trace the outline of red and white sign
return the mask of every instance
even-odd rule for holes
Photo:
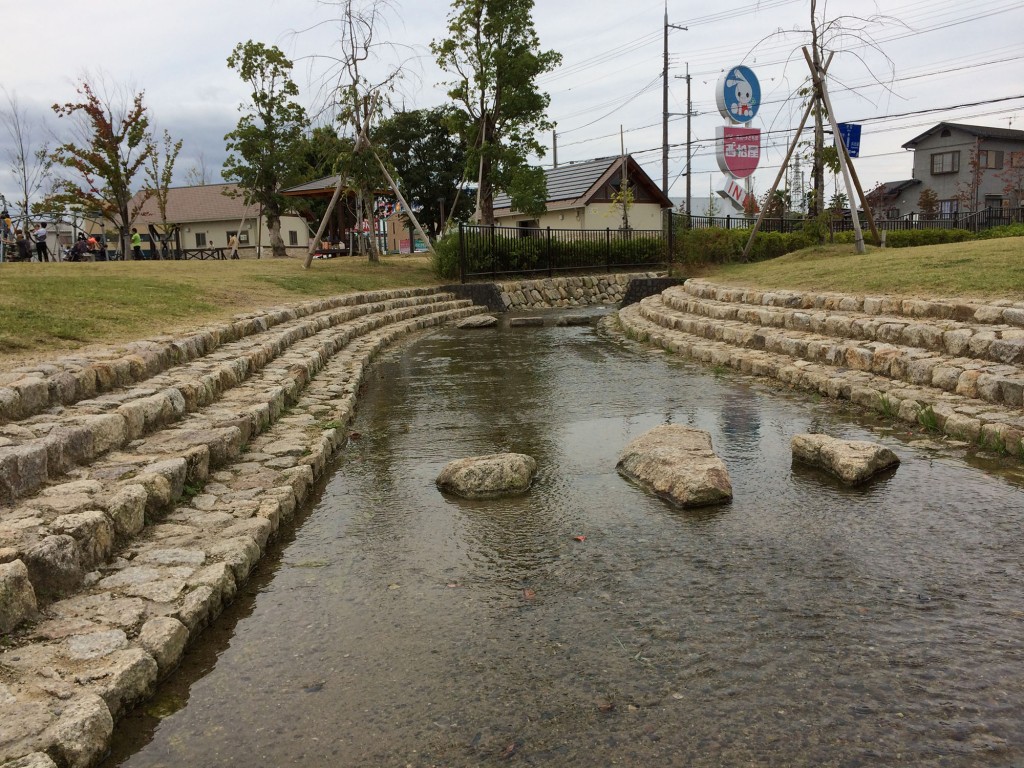
[[[724,188],[718,191],[719,195],[733,203],[739,211],[748,212],[748,199],[752,210],[756,211],[756,201],[742,186],[732,179],[728,179]]]
[[[756,170],[760,159],[760,130],[755,128],[724,126],[718,126],[717,131],[717,157],[719,166],[722,172],[736,179],[746,178]]]

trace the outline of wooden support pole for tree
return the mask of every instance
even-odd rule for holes
[[[826,83],[822,77],[822,72],[816,68],[808,51],[805,46],[802,50],[811,72],[812,76],[824,102],[833,131],[836,142],[840,145],[839,159],[850,204],[854,205],[854,190],[849,170],[846,152],[828,92]],[[863,235],[860,225],[859,217],[854,209],[851,216],[855,235],[855,253],[860,254],[865,254],[865,248]]]
[[[344,180],[343,175],[339,174],[335,189],[326,211],[317,230],[316,234],[313,241],[309,246],[307,255],[304,264],[305,269],[310,268],[316,250],[320,242],[329,220],[333,213],[341,194],[344,184]]]
[[[813,109],[815,103],[813,99],[809,101],[780,169],[768,194],[767,200],[770,201],[774,196],[788,167],[789,163],[800,140],[800,136]],[[742,255],[742,261],[746,263],[750,251],[765,214],[765,206],[761,207]],[[830,54],[822,70],[827,71],[834,54]]]
[[[392,190],[398,198],[403,207],[413,224],[416,232],[422,237],[431,255],[434,255],[434,251],[429,239],[420,225],[414,213],[402,194],[397,184],[375,151],[371,148],[370,150],[373,154],[386,178]]]

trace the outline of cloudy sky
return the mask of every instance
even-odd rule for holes
[[[204,161],[211,181],[218,181],[225,154],[223,135],[235,126],[246,91],[225,60],[236,43],[250,39],[279,46],[296,62],[295,77],[307,108],[324,109],[326,74],[337,33],[338,3],[313,0],[140,0],[36,0],[30,3],[7,3],[3,15],[5,34],[0,50],[0,83],[38,123],[34,136],[59,140],[66,125],[54,118],[50,105],[75,99],[75,81],[83,76],[143,90],[155,126],[185,140],[176,177]],[[1024,3],[1019,0],[818,0],[818,12],[828,23],[828,47],[836,53],[830,72],[834,108],[840,120],[863,123],[862,159],[856,164],[864,186],[911,177],[911,155],[900,146],[941,120],[1024,129]],[[618,154],[621,128],[625,144],[658,183],[661,179],[663,30],[666,0],[536,0],[535,23],[543,47],[563,53],[562,67],[540,79],[551,100],[550,117],[557,122],[559,164]],[[742,64],[751,67],[761,82],[763,105],[755,123],[764,133],[764,156],[754,184],[759,192],[770,186],[802,110],[796,93],[808,74],[799,47],[809,43],[810,0],[722,0],[716,3],[668,0],[669,23],[687,28],[670,32],[670,185],[673,198],[685,195],[686,71],[691,75],[693,157],[692,187],[695,198],[724,183],[714,156],[715,128],[725,122],[715,107],[715,86],[723,69]],[[443,79],[429,52],[429,42],[444,37],[450,5],[444,0],[395,0],[382,36],[394,45],[381,49],[378,73],[403,65],[408,74],[396,99],[410,109],[444,103]],[[0,191],[12,197],[8,136],[0,129]]]

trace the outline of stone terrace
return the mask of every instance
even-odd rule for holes
[[[251,315],[180,338],[164,338],[132,344],[103,354],[18,369],[0,378],[0,711],[0,766],[95,766],[107,750],[115,718],[151,694],[158,680],[175,667],[186,646],[234,595],[283,519],[293,514],[343,442],[365,368],[379,350],[407,334],[481,312],[481,308],[428,288],[349,295]]]
[[[1008,302],[980,303],[736,289],[694,279],[620,311],[621,326],[632,336],[708,364],[725,366],[833,398],[845,399],[905,422],[920,424],[955,438],[1024,456],[1024,305]]]

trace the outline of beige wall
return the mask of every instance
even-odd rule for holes
[[[497,221],[498,226],[516,226],[523,221],[536,221],[538,228],[603,230],[609,228],[616,231],[622,224],[622,209],[609,203],[599,203],[580,208],[549,211],[535,218],[519,214],[501,217]],[[656,204],[638,204],[631,206],[629,213],[629,222],[632,229],[651,230],[662,230],[662,209]]]
[[[228,244],[228,231],[239,231],[240,248],[255,248],[261,241],[264,250],[270,250],[269,234],[264,220],[256,221],[249,219],[243,224],[240,230],[238,220],[226,221],[195,222],[183,224],[180,229],[182,247],[186,249],[194,249],[198,247],[215,248],[226,248]],[[298,216],[281,216],[281,234],[286,247],[308,248],[310,237],[305,221]],[[198,246],[196,236],[199,232],[205,235],[205,246]],[[289,236],[290,232],[296,232],[297,244],[293,246]]]

